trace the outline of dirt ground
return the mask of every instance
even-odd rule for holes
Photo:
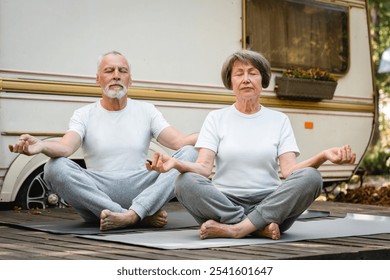
[[[384,175],[382,176],[367,176],[363,177],[363,182],[361,182],[359,177],[354,177],[350,182],[326,188],[324,196],[327,201],[342,202],[364,204],[376,205],[385,206],[390,206],[390,175]]]

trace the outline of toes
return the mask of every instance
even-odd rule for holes
[[[100,218],[101,219],[103,220],[104,219],[110,215],[111,211],[107,210],[109,209],[105,209],[101,211]]]

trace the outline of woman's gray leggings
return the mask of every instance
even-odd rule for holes
[[[200,224],[211,219],[224,224],[235,224],[247,218],[255,225],[257,229],[262,229],[273,222],[278,224],[281,232],[287,230],[321,193],[322,185],[322,178],[318,170],[310,167],[293,172],[275,191],[266,194],[254,195],[246,198],[236,197],[222,193],[213,185],[212,181],[198,174],[192,173],[183,173],[176,179],[175,188],[176,197]]]

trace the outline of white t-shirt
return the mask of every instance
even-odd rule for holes
[[[281,182],[278,173],[279,169],[278,158],[281,154],[288,152],[294,152],[299,156],[299,151],[290,122],[287,116],[280,112],[272,110],[262,106],[260,111],[254,114],[244,114],[238,111],[234,105],[226,108],[210,112],[207,117],[202,127],[196,146],[198,148],[206,148],[216,152],[216,171],[213,181],[214,185],[223,192],[242,197],[249,196],[254,193],[259,194],[273,190],[279,186]]]
[[[156,109],[154,105],[149,103],[128,99],[127,107],[119,111],[108,111],[102,107],[100,101],[85,106],[75,111],[69,123],[69,130],[77,132],[80,136],[82,140],[82,147],[87,168],[96,171],[109,171],[132,170],[145,168],[145,162],[150,141],[152,137],[157,138],[161,131],[169,125],[160,112]]]

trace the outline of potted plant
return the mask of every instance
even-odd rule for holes
[[[275,77],[275,91],[278,97],[285,99],[293,99],[314,101],[318,101],[324,99],[332,99],[337,85],[337,81],[333,75],[326,71],[314,68],[306,70],[299,68],[289,69],[284,71],[281,77]]]

